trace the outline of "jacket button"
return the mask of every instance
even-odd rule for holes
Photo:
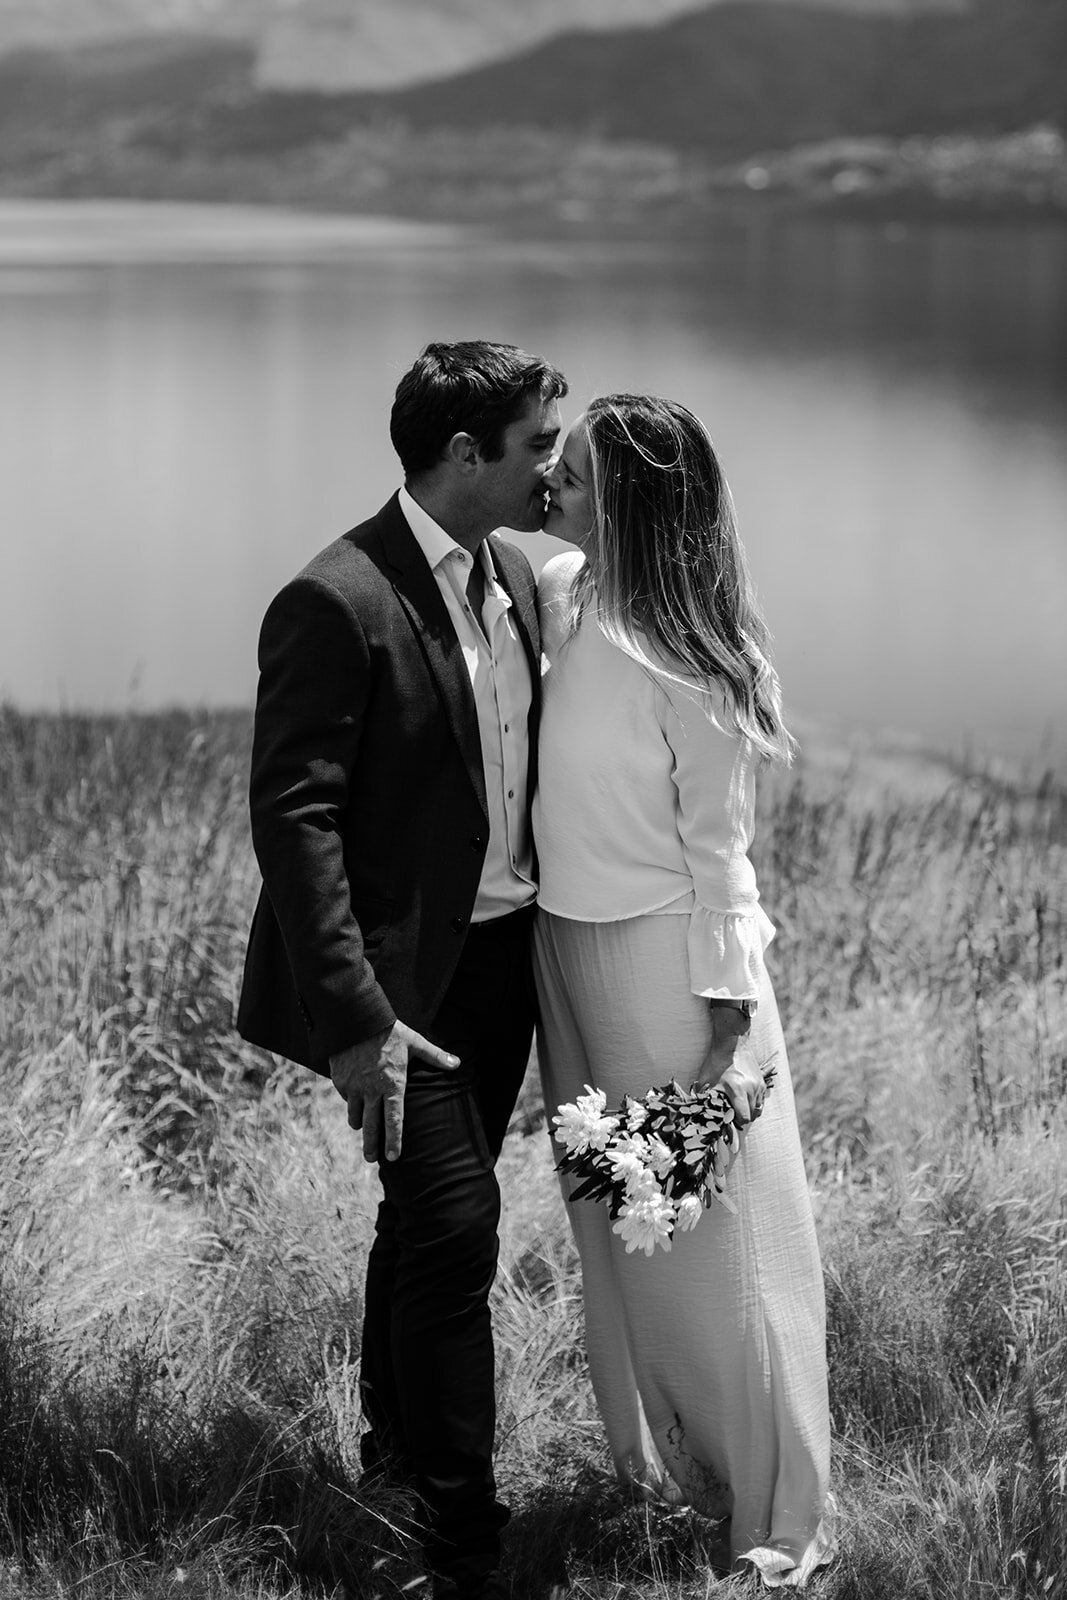
[[[462,917],[457,916],[451,919],[451,928],[457,933],[463,932],[466,926],[466,920]]]
[[[471,837],[469,842],[472,849],[476,851],[480,851],[485,848],[485,839],[480,835],[476,834]]]

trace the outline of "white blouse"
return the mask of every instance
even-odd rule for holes
[[[574,636],[564,639],[566,606],[571,584],[585,558],[570,551],[548,562],[538,583],[544,665],[538,789],[533,806],[533,826],[540,867],[539,905],[554,915],[589,922],[615,921],[650,913],[689,914],[688,948],[691,992],[711,999],[757,999],[764,952],[775,931],[759,904],[754,870],[747,854],[754,826],[754,755],[749,741],[731,731],[711,699],[648,670],[608,641],[598,626],[594,595]]]

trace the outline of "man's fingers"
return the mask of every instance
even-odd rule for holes
[[[364,1118],[364,1102],[363,1097],[353,1091],[347,1098],[347,1119],[350,1127],[357,1130],[362,1127]]]
[[[363,1151],[365,1159],[372,1164],[382,1160],[395,1161],[400,1156],[403,1126],[404,1104],[403,1092],[376,1101],[367,1109],[363,1118]]]
[[[385,1159],[390,1162],[398,1159],[401,1152],[404,1112],[404,1099],[402,1095],[387,1098],[384,1103],[385,1141]]]
[[[364,1158],[369,1163],[376,1163],[379,1158],[381,1115],[381,1102],[375,1102],[362,1117],[363,1145]]]
[[[407,1042],[409,1053],[427,1062],[447,1070],[455,1070],[460,1064],[460,1058],[433,1044],[413,1031]]]

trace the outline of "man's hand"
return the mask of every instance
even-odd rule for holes
[[[459,1066],[459,1058],[434,1045],[401,1022],[396,1020],[393,1026],[330,1057],[331,1080],[348,1105],[348,1124],[354,1129],[362,1128],[364,1157],[371,1162],[378,1162],[382,1148],[382,1125],[384,1120],[384,1158],[391,1161],[400,1157],[408,1061],[410,1054],[445,1069],[453,1070]]]
[[[701,1084],[721,1086],[725,1092],[733,1110],[736,1126],[745,1127],[761,1114],[766,1093],[766,1084],[754,1052],[746,1037],[750,1028],[750,1019],[734,1006],[718,1005],[711,1008],[712,1040],[698,1079]]]

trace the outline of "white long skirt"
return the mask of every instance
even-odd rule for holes
[[[712,1518],[730,1517],[730,1545],[736,1560],[754,1563],[768,1586],[799,1586],[833,1554],[828,1514],[829,1432],[822,1274],[782,1033],[770,980],[765,980],[750,1037],[761,1064],[773,1056],[777,1075],[761,1117],[744,1135],[726,1185],[737,1214],[718,1204],[703,1214],[694,1231],[676,1234],[671,1252],[627,1253],[603,1203],[583,1201],[567,1206],[582,1264],[587,1354],[593,1387],[619,1478],[644,1492],[692,1505]],[[689,992],[686,915],[649,915],[608,923],[582,923],[540,912],[535,933],[535,967],[540,1003],[539,1055],[548,1115],[590,1086],[605,1090],[609,1107],[674,1078],[686,1087],[697,1078],[711,1037],[707,1002]],[[565,1197],[575,1180],[561,1179]]]

